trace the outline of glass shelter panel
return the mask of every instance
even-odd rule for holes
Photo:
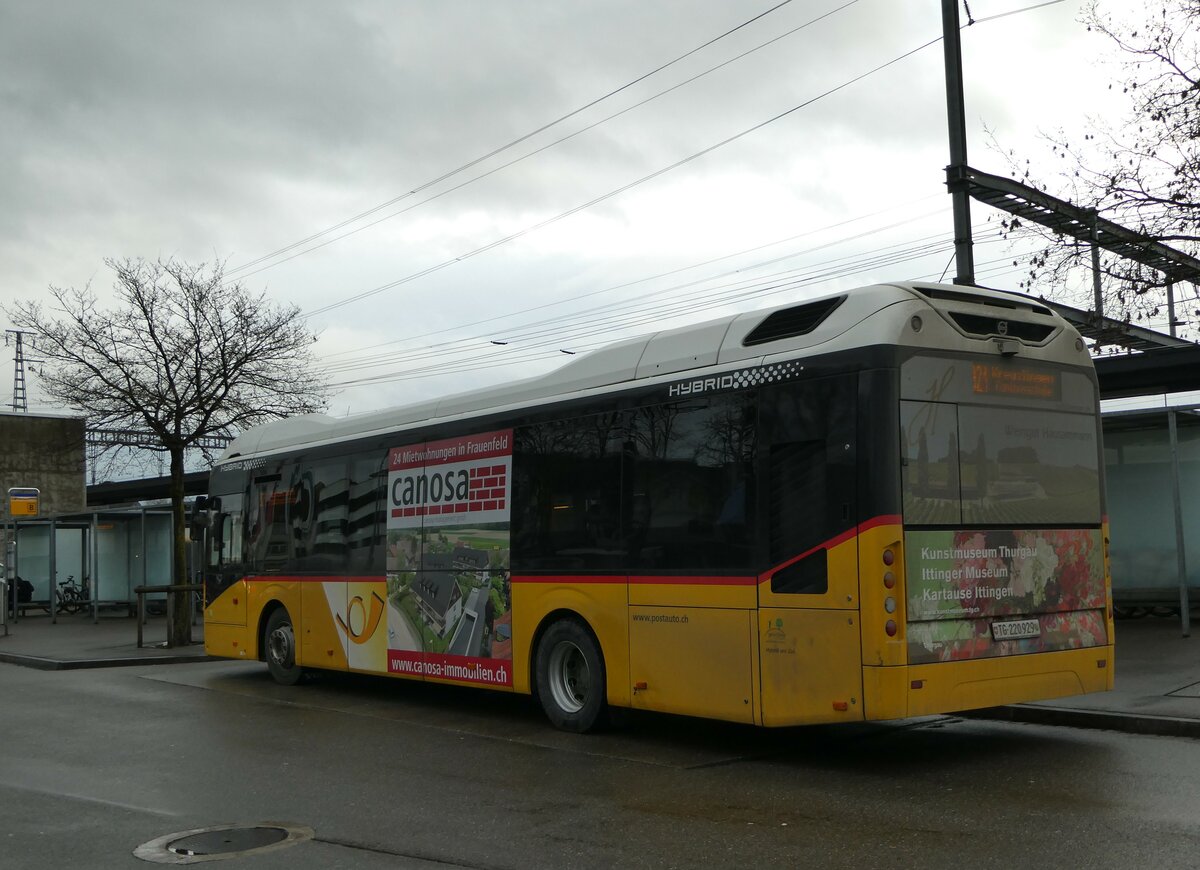
[[[1133,424],[1118,417],[1105,418],[1105,467],[1111,535],[1110,555],[1114,595],[1120,600],[1139,604],[1178,603],[1178,570],[1172,490],[1172,460],[1165,413],[1159,413]],[[1200,536],[1196,532],[1200,516],[1200,419],[1181,413],[1177,416],[1181,505],[1184,528],[1187,585],[1194,590],[1200,587]]]

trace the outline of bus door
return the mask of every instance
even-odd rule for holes
[[[292,466],[277,461],[257,468],[251,476],[245,507],[244,534],[244,549],[247,579],[248,630],[264,631],[270,608],[277,602],[285,608],[291,623],[296,647],[295,653],[298,663],[307,664],[302,647],[304,620],[300,584],[294,572],[289,517],[294,511],[293,494],[289,487]],[[260,634],[257,638],[259,656],[265,654],[261,646],[264,640]]]
[[[756,682],[756,580],[754,562],[754,509],[757,397],[753,390],[713,396],[683,397],[668,403],[638,408],[632,415],[624,457],[628,473],[623,483],[630,573],[628,589],[630,674],[634,707],[753,723],[758,720],[753,688]]]
[[[339,519],[344,512],[344,498],[337,497],[346,487],[346,462],[338,457],[325,460],[304,460],[291,466],[288,502],[288,531],[292,571],[298,581],[301,598],[302,626],[298,632],[302,663],[309,666],[332,669],[359,667],[360,663],[351,660],[349,634],[358,624],[352,617],[344,575],[345,555]]]
[[[395,630],[396,620],[388,617],[389,593],[383,552],[386,544],[386,525],[384,506],[387,473],[385,451],[373,450],[350,456],[339,486],[327,487],[315,521],[319,528],[318,547],[324,559],[334,558],[347,578],[345,615],[338,626],[340,633],[346,636],[348,665],[353,669],[388,674],[389,625]]]
[[[756,438],[756,396],[752,390],[713,396],[691,396],[634,410],[624,453],[627,472],[623,486],[629,557],[629,652],[633,707],[748,722],[758,720],[754,701],[756,610],[752,524]]]
[[[204,577],[204,596],[207,620],[216,623],[245,626],[247,616],[247,602],[244,588],[227,591],[244,578],[244,567],[242,562],[243,498],[242,493],[229,493],[213,499],[218,507],[213,513],[213,525],[206,531],[204,539],[209,552]]]
[[[856,485],[858,376],[849,374],[803,380],[764,388],[762,406],[763,449],[759,458],[768,570],[759,578],[758,615],[762,718],[764,726],[863,719],[860,649]]]

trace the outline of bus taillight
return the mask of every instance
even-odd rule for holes
[[[896,595],[892,594],[897,585],[899,568],[892,570],[897,561],[897,555],[900,545],[900,541],[894,541],[881,550],[881,559],[886,569],[881,577],[884,588],[889,591],[882,600],[882,607],[887,615],[892,616],[896,614],[899,606]],[[896,638],[898,631],[898,622],[893,618],[888,618],[884,624],[885,634],[890,638]]]

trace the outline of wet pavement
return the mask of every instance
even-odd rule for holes
[[[192,644],[173,648],[165,648],[167,633],[165,616],[148,616],[143,629],[143,647],[137,646],[137,621],[123,608],[116,611],[101,612],[94,622],[91,614],[59,614],[54,621],[48,613],[33,611],[21,616],[16,623],[9,621],[7,637],[0,626],[0,662],[47,670],[62,670],[205,661],[202,620],[198,618],[192,626]]]
[[[0,865],[5,870],[145,868],[139,849],[163,838],[191,843],[203,831],[227,831],[227,826],[308,828],[313,838],[280,851],[233,857],[229,865],[278,870],[457,867],[482,870],[594,868],[903,867],[992,870],[1060,862],[1086,868],[1188,867],[1200,852],[1200,741],[940,716],[902,722],[768,730],[680,717],[644,715],[623,729],[583,736],[555,730],[526,697],[335,673],[294,687],[276,686],[260,663],[218,662],[47,672],[12,665],[0,670],[0,812],[4,820]]]
[[[1183,637],[1180,615],[1119,620],[1116,624],[1115,686],[1113,691],[1057,700],[996,708],[979,714],[1017,721],[1108,729],[1135,733],[1200,738],[1200,616],[1193,612],[1191,636]]]
[[[1200,739],[1200,618],[1193,618],[1195,632],[1183,638],[1179,616],[1120,620],[1117,625],[1115,690],[1103,693],[970,712],[975,717],[1194,738]],[[143,630],[145,647],[137,648],[137,621],[121,612],[101,614],[95,622],[90,615],[60,615],[56,624],[45,614],[31,614],[8,626],[7,637],[0,627],[0,662],[48,670],[62,670],[205,661],[202,620],[193,625],[193,644],[165,649],[165,616],[149,617]]]

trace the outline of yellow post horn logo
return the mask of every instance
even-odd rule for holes
[[[360,645],[367,642],[374,634],[381,620],[384,610],[384,601],[376,592],[372,592],[369,612],[361,596],[354,596],[347,604],[347,614],[345,620],[339,613],[336,617],[337,624],[351,641]],[[357,632],[351,627],[355,620],[351,617],[356,606],[364,612],[362,628]]]

